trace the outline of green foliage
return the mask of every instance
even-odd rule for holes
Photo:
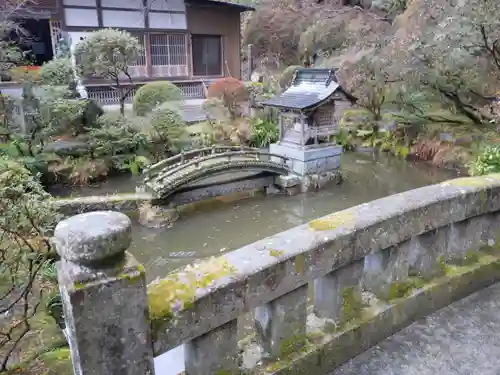
[[[278,141],[279,134],[277,126],[273,121],[271,121],[259,118],[253,118],[250,123],[250,132],[251,130],[250,142],[251,146],[261,148],[268,147],[272,143],[274,143]]]
[[[128,66],[133,64],[137,58],[141,48],[139,41],[128,32],[112,29],[101,29],[88,34],[85,38],[77,44],[74,53],[76,60],[79,73],[85,76],[92,75],[103,78],[116,80],[121,73],[128,74]]]
[[[85,111],[87,104],[86,100],[76,99],[59,99],[54,101],[44,103],[41,110],[42,110],[43,117],[47,124],[49,124],[55,134],[71,134],[76,135],[83,132],[84,130],[83,120]]]
[[[372,5],[373,7],[381,10],[390,14],[391,15],[396,15],[401,13],[405,10],[406,10],[408,0],[372,0]]]
[[[410,72],[404,70],[402,73],[407,81],[413,81],[413,87],[431,91],[444,108],[450,109],[454,112],[467,117],[473,122],[478,125],[491,120],[491,116],[481,110],[484,106],[488,105],[500,86],[500,64],[498,58],[500,54],[500,40],[499,21],[496,15],[500,10],[500,3],[494,0],[472,0],[455,10],[448,8],[443,22],[439,22],[435,27],[429,27],[421,38],[411,44],[409,49],[415,62],[414,66],[418,65],[418,69],[414,69],[410,66]]]
[[[38,87],[38,91],[40,95],[42,102],[47,103],[61,99],[75,99],[75,93],[67,86],[61,86],[43,85]]]
[[[284,89],[288,88],[291,84],[296,71],[300,68],[302,67],[297,65],[291,65],[293,66],[288,66],[281,74],[281,75],[279,79],[279,84],[282,89]]]
[[[164,103],[153,110],[151,117],[151,124],[155,132],[154,137],[158,143],[158,141],[162,143],[166,152],[179,152],[185,140],[186,133],[185,124],[177,108],[173,107],[170,103]]]
[[[304,33],[301,35],[299,43],[299,50],[302,51],[306,50],[315,52],[319,50],[328,53],[344,47],[347,37],[345,29],[345,25],[343,20],[339,20],[339,22],[335,22],[335,20],[328,20],[320,19],[306,29]]]
[[[344,151],[353,151],[355,148],[355,143],[352,135],[347,131],[342,129],[336,134],[332,137],[332,141],[339,145],[343,147]]]
[[[114,112],[109,112],[99,117],[96,128],[89,131],[89,135],[94,144],[94,156],[99,158],[106,157],[113,157],[119,155],[140,153],[147,145],[147,137],[136,129],[135,123],[130,118]]]
[[[42,65],[40,69],[40,75],[41,83],[45,85],[65,86],[69,86],[74,79],[74,73],[72,64],[70,58],[56,58]]]
[[[500,145],[488,145],[483,148],[477,156],[469,165],[469,171],[471,175],[475,176],[479,176],[494,173],[500,172]]]
[[[150,163],[147,153],[147,149],[149,146],[148,137],[137,129],[138,127],[133,118],[122,116],[121,114],[112,112],[103,114],[98,120],[98,126],[88,131],[93,143],[93,157],[104,162],[111,168],[121,171],[129,171],[135,174],[136,173]]]
[[[0,209],[2,213],[0,217],[0,276],[0,314],[4,317],[0,331],[3,337],[0,341],[0,372],[6,370],[9,357],[18,351],[19,344],[24,337],[29,334],[32,327],[30,323],[35,314],[45,292],[45,288],[40,284],[42,271],[52,253],[49,238],[59,217],[53,206],[47,204],[48,195],[35,177],[20,164],[4,156],[0,156]]]
[[[128,79],[128,83],[133,84],[132,79],[127,68],[135,63],[142,49],[138,39],[130,34],[129,32],[112,29],[101,29],[88,34],[85,39],[77,44],[74,52],[78,74],[84,76],[90,76],[102,78],[111,81],[120,98],[120,113],[125,114],[125,101],[131,91],[131,87],[123,86],[122,77],[124,76]]]
[[[137,91],[133,99],[133,106],[135,113],[139,116],[143,116],[151,112],[157,106],[166,102],[181,102],[182,90],[172,83],[167,81],[162,81],[160,82],[154,82],[141,86]]]
[[[358,99],[357,104],[369,111],[372,115],[374,121],[379,121],[382,117],[382,109],[390,100],[393,93],[391,86],[391,82],[387,74],[384,69],[387,63],[383,60],[374,55],[368,55],[362,57],[355,65],[353,70],[350,74],[350,80],[348,90]]]

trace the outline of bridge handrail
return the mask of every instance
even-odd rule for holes
[[[201,154],[202,155],[208,152],[213,153],[217,153],[221,151],[234,150],[259,150],[258,148],[254,148],[242,146],[233,146],[217,145],[214,146],[198,149],[186,151],[181,151],[181,153],[163,160],[150,166],[143,171],[143,175],[144,174],[149,177],[153,172],[179,163],[183,163],[190,159],[194,158]]]
[[[171,167],[173,168],[166,169],[163,173],[159,173],[153,178],[157,181],[159,181],[170,175],[188,167],[199,164],[202,162],[209,160],[221,158],[229,158],[233,156],[250,156],[255,155],[262,156],[266,156],[279,158],[284,161],[289,160],[285,156],[263,151],[257,149],[257,150],[234,151],[230,151],[221,153],[204,156],[200,158],[192,159],[188,162]]]
[[[199,168],[191,169],[188,173],[178,176],[178,178],[172,178],[166,181],[162,179],[159,183],[148,186],[154,193],[157,198],[165,199],[174,194],[175,194],[176,190],[193,182],[212,176],[216,175],[221,172],[226,173],[233,171],[250,170],[257,170],[263,172],[269,172],[278,175],[288,175],[290,172],[290,168],[284,164],[271,161],[267,161],[251,159],[241,159],[232,164],[227,162],[221,163],[214,163],[204,168]]]
[[[148,285],[146,297],[144,268],[124,253],[130,242],[131,223],[127,216],[111,211],[75,216],[55,229],[57,250],[63,261],[58,268],[67,321],[80,324],[67,324],[75,359],[86,358],[74,367],[86,366],[85,373],[113,374],[109,370],[125,364],[131,367],[127,374],[154,373],[148,369],[153,363],[150,343],[143,339],[153,337],[154,354],[158,355],[184,344],[186,373],[192,375],[230,373],[238,371],[241,352],[238,343],[238,319],[252,310],[258,337],[271,362],[256,373],[279,373],[291,365],[297,374],[308,372],[329,373],[333,367],[372,346],[422,315],[499,279],[498,235],[500,231],[500,174],[481,177],[461,178],[393,195],[328,215],[217,257],[172,273]],[[316,336],[309,335],[306,329],[308,314],[309,284],[314,285],[314,313],[324,322]],[[106,337],[111,348],[101,354],[89,345],[80,344],[107,334],[111,322],[124,334]],[[449,261],[462,262],[466,260],[470,263],[450,269]],[[368,300],[361,300],[361,286],[371,293]],[[110,268],[101,269],[104,259]]]
[[[343,210],[256,242],[221,256],[218,260],[234,270],[214,280],[209,289],[197,290],[195,302],[179,312],[176,321],[163,321],[156,333],[156,352],[160,354],[235,319],[244,312],[285,296],[294,291],[298,292],[290,306],[297,304],[302,298],[307,299],[307,292],[299,290],[315,279],[344,270],[359,278],[363,275],[363,259],[371,254],[378,259],[384,256],[381,251],[436,230],[480,215],[500,211],[500,174],[491,180],[484,178],[458,179],[401,193]],[[278,273],[279,284],[265,287],[265,280]],[[435,263],[419,265],[421,274],[429,274]],[[201,325],[181,326],[178,321],[186,321],[199,321],[210,320]],[[464,256],[467,249],[454,248],[451,256],[457,257]],[[157,293],[163,288],[161,282],[150,285],[150,292]],[[490,204],[481,203],[480,197],[487,190]],[[154,308],[152,320],[158,319],[158,324],[162,321],[161,317],[155,318]],[[225,305],[216,305],[215,296],[217,301]],[[327,300],[320,303],[328,305]],[[477,230],[473,225],[471,231]],[[235,294],[242,297],[234,298]],[[445,252],[451,249],[441,249]]]

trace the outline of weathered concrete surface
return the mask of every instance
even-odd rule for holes
[[[414,323],[408,327],[365,352],[331,373],[330,375],[430,375],[436,374],[457,375],[497,375],[500,371],[500,336],[498,332],[500,325],[500,283],[474,294]]]
[[[144,268],[126,250],[131,244],[131,221],[125,214],[110,211],[81,214],[60,222],[56,227],[53,240],[61,260],[57,263],[58,281],[64,312],[67,336],[75,375],[135,375],[139,374],[153,375],[153,358],[146,292],[146,281]]]
[[[481,215],[487,216],[488,225],[483,230],[490,236],[498,234],[498,215],[493,213],[500,210],[500,174],[476,178],[459,179],[394,195],[336,213],[272,236],[219,257],[230,266],[231,274],[214,278],[209,288],[196,288],[195,299],[188,309],[178,310],[174,319],[158,315],[154,323],[156,328],[155,349],[157,354],[163,353],[190,339],[201,335],[240,316],[243,312],[267,303],[337,269],[374,253],[380,252],[424,233]],[[417,259],[407,259],[413,264]],[[170,301],[165,297],[165,304]]]
[[[132,193],[130,194],[121,194],[101,196],[96,196],[80,197],[60,199],[55,199],[51,202],[58,210],[62,214],[67,217],[70,216],[89,212],[100,211],[105,211],[109,210],[123,212],[125,213],[138,211],[136,210],[145,203],[149,203],[152,199],[152,195],[148,193]]]

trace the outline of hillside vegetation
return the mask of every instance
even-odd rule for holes
[[[316,0],[263,0],[254,4],[256,11],[247,15],[243,27],[243,44],[254,44],[254,52],[263,67],[280,72],[288,66],[300,64],[306,49],[317,57],[314,65],[338,69],[338,77],[342,85],[359,99],[359,105],[369,113],[369,121],[389,119],[407,130],[412,127],[415,137],[408,146],[421,150],[416,157],[431,159],[444,147],[457,155],[446,156],[460,160],[457,164],[465,164],[474,157],[474,153],[485,144],[497,143],[497,124],[500,120],[499,106],[496,97],[500,87],[500,2],[495,0]],[[422,151],[424,141],[431,145]],[[443,144],[443,134],[449,136]]]

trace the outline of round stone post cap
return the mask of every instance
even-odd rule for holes
[[[64,259],[76,263],[87,264],[101,261],[123,253],[130,247],[132,224],[130,218],[124,214],[114,211],[97,211],[77,215],[59,222],[55,229],[54,238],[57,253]]]

